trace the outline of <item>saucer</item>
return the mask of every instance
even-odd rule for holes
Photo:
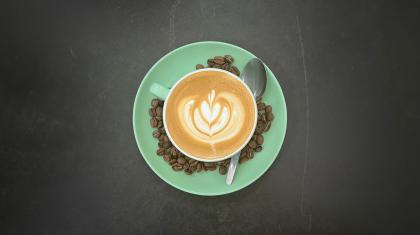
[[[185,45],[170,52],[157,61],[146,74],[141,83],[135,98],[133,110],[133,126],[136,142],[143,158],[153,171],[163,180],[176,188],[189,193],[208,196],[227,194],[241,189],[251,184],[263,175],[269,168],[276,158],[282,146],[285,135],[287,123],[287,111],[284,96],[278,81],[270,69],[266,66],[268,79],[266,88],[262,101],[272,106],[273,113],[275,117],[268,132],[264,133],[263,151],[256,153],[254,158],[238,166],[233,183],[227,186],[225,182],[226,175],[220,175],[218,170],[195,172],[191,175],[186,175],[183,171],[175,172],[156,152],[158,140],[152,137],[153,129],[150,125],[149,109],[151,100],[156,97],[148,90],[153,83],[158,83],[169,88],[185,74],[195,70],[195,65],[199,63],[206,65],[207,59],[219,55],[232,55],[235,60],[234,64],[241,72],[248,60],[256,56],[242,48],[228,43],[209,41],[205,41]]]

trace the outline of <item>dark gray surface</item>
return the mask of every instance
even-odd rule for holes
[[[0,87],[0,234],[168,234],[173,232],[187,234],[418,234],[419,186],[419,154],[416,148],[420,139],[419,80],[419,35],[420,4],[373,1],[108,1],[104,2],[14,1],[1,6],[0,68],[2,73]],[[278,77],[286,97],[289,122],[284,146],[277,160],[264,176],[249,187],[233,194],[219,197],[199,197],[176,190],[159,179],[148,167],[140,155],[133,136],[131,122],[133,100],[142,78],[153,63],[170,50],[188,43],[203,40],[217,40],[236,44],[258,55]]]

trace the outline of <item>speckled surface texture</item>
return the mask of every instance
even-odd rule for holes
[[[419,82],[418,73],[420,5],[381,1],[192,1],[161,1],[11,1],[1,6],[0,68],[2,74],[0,80],[0,234],[305,234],[419,234],[418,217],[420,191],[418,185],[419,173],[418,142],[420,138]],[[165,183],[150,170],[140,155],[133,136],[131,116],[134,97],[142,78],[155,61],[172,49],[188,43],[204,40],[225,41],[245,48],[263,59],[276,75],[283,88],[288,108],[288,127],[284,146],[272,167],[261,179],[245,189],[229,195],[217,197],[200,197],[181,192]]]

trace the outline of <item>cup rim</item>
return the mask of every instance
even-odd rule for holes
[[[257,103],[253,94],[247,84],[236,75],[227,71],[221,69],[213,68],[202,68],[204,69],[195,70],[186,74],[179,79],[170,89],[168,94],[165,100],[167,100],[170,98],[173,91],[177,87],[180,82],[192,75],[197,73],[209,71],[221,72],[226,74],[239,80],[241,84],[245,87],[249,94],[253,98],[254,116],[254,122],[253,127],[248,136],[246,140],[240,147],[232,152],[232,153],[222,157],[213,159],[203,159],[199,157],[194,156],[188,153],[181,148],[176,144],[167,128],[166,121],[166,112],[167,102],[164,103],[163,112],[163,118],[164,128],[169,139],[174,146],[181,152],[187,156],[195,160],[205,162],[215,162],[224,160],[230,158],[241,151],[248,143],[252,137],[255,131],[258,120],[258,114]]]

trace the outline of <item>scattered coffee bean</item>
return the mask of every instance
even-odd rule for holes
[[[158,148],[156,152],[158,156],[163,156],[165,152],[165,149],[163,148]]]
[[[215,64],[213,59],[208,59],[207,62],[208,66],[211,67]]]
[[[264,142],[264,137],[261,135],[257,135],[256,141],[258,145],[262,145]]]
[[[219,167],[219,172],[221,175],[225,175],[227,173],[227,169],[224,165]]]
[[[240,76],[240,73],[237,67],[235,66],[231,66],[229,70],[231,72],[238,76]]]
[[[270,113],[272,112],[272,106],[271,105],[267,105],[265,108],[265,112]]]
[[[163,112],[163,108],[159,106],[157,107],[156,108],[156,116],[160,116],[161,117]]]
[[[162,134],[158,131],[160,130],[154,130],[152,135],[153,135],[154,138],[160,138],[158,137]]]
[[[149,111],[149,116],[151,117],[155,117],[156,116],[156,112],[154,108],[150,108]]]
[[[179,151],[175,148],[177,147],[172,146],[170,150],[170,154],[173,156],[177,156],[178,152]]]
[[[161,142],[159,142],[158,145],[159,148],[163,148],[163,143]]]
[[[243,157],[245,158],[240,158],[239,161],[240,164],[244,163],[249,160],[247,157]]]
[[[227,63],[232,64],[234,62],[234,58],[230,55],[225,55],[224,57]]]
[[[192,170],[189,168],[185,169],[184,171],[187,175],[191,175],[192,174]]]
[[[197,64],[196,67],[197,70],[205,68],[204,67],[204,65],[200,64]]]
[[[260,145],[256,147],[258,148],[255,149],[256,152],[258,152],[262,151],[263,147]]]
[[[186,161],[183,165],[183,168],[184,170],[189,168],[189,165]]]
[[[261,102],[257,104],[258,111],[259,110],[264,110],[265,108],[265,104]]]
[[[251,140],[248,145],[250,148],[254,149],[258,146],[257,145],[256,141],[252,140]]]
[[[274,116],[272,112],[268,112],[267,114],[266,112],[266,118],[268,121],[272,121],[274,118]]]
[[[221,56],[218,56],[214,57],[214,63],[216,64],[223,65],[225,62],[225,58]]]
[[[183,168],[184,167],[176,163],[172,165],[172,169],[175,171],[181,171]]]
[[[175,159],[171,159],[169,162],[170,166],[171,165],[177,164],[177,160]]]
[[[170,148],[172,146],[171,142],[164,142],[163,144],[163,148],[166,149]]]
[[[262,134],[265,128],[265,123],[261,121],[258,121],[257,124],[256,128],[255,133],[260,134]]]
[[[197,166],[197,165],[199,162],[195,160],[191,160],[193,161],[189,161],[190,166],[194,166],[193,167]]]
[[[201,172],[203,168],[203,165],[200,161],[197,165],[197,172]]]
[[[159,100],[157,99],[152,99],[151,104],[152,107],[155,108],[159,105]]]
[[[177,159],[177,162],[182,165],[184,165],[186,162],[185,158],[181,157]]]
[[[159,120],[157,126],[158,128],[163,127],[163,121]]]
[[[151,118],[150,121],[150,125],[154,128],[156,128],[158,124],[158,120],[155,118]]]
[[[171,160],[171,156],[169,154],[165,154],[164,157],[163,157],[166,162],[169,162]]]
[[[227,71],[230,69],[230,65],[227,63],[226,63],[222,65],[222,69],[224,70],[228,70]]]

